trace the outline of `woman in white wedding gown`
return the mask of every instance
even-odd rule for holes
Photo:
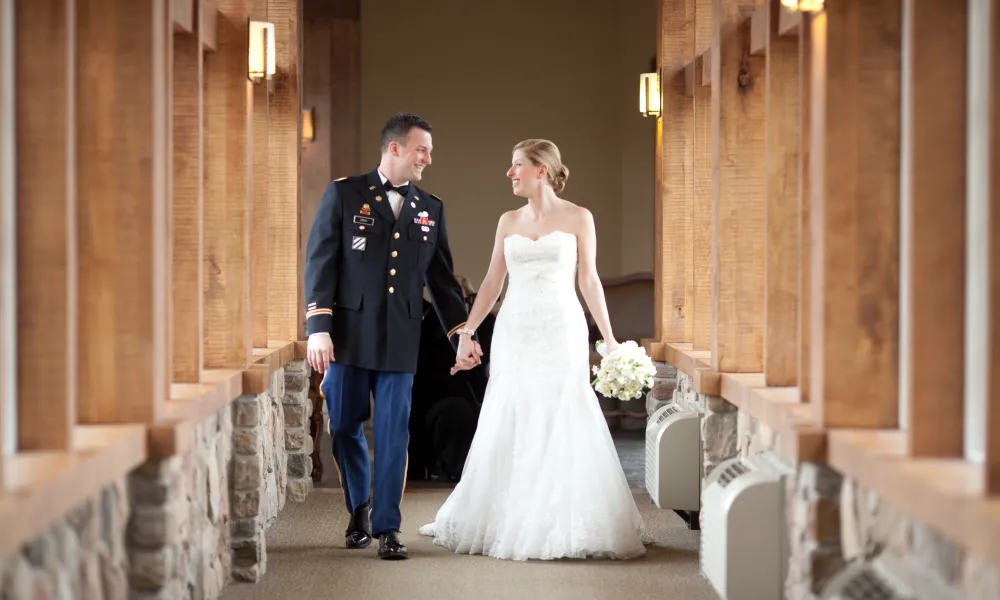
[[[490,359],[490,377],[477,428],[460,481],[437,514],[434,523],[420,527],[421,534],[435,537],[435,543],[457,552],[517,560],[598,557],[626,559],[645,554],[643,525],[595,394],[590,385],[588,327],[576,291],[576,282],[610,350],[617,344],[611,330],[603,290],[596,269],[596,235],[591,212],[558,197],[569,174],[555,145],[545,140],[527,140],[515,146],[512,165],[508,172],[514,194],[529,200],[522,208],[504,214],[499,221],[491,263],[461,338],[455,371],[468,364],[472,333],[498,299],[507,273],[511,274],[507,293],[496,321]]]

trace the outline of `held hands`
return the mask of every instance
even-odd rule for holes
[[[456,363],[452,368],[450,373],[453,375],[459,371],[471,369],[481,364],[481,358],[483,354],[481,347],[478,342],[474,342],[469,335],[464,334],[460,336],[456,358]]]
[[[334,350],[331,337],[327,334],[313,334],[309,336],[307,348],[307,359],[310,366],[316,371],[320,373],[325,373],[329,364],[334,361]]]

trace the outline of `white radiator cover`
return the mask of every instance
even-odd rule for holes
[[[702,496],[700,561],[703,572],[723,600],[782,599],[788,558],[785,509],[785,478],[791,471],[769,452],[751,457],[731,459],[720,463],[706,479]]]
[[[646,433],[645,482],[647,490],[656,507],[663,509],[700,511],[701,493],[701,453],[700,416],[698,412],[672,402],[656,410],[647,422]]]

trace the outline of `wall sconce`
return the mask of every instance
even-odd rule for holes
[[[302,110],[302,138],[303,142],[308,141],[312,141],[315,139],[314,120],[314,108],[312,107]]]
[[[659,79],[658,73],[645,73],[640,75],[639,111],[644,117],[649,116],[659,116],[661,109],[661,103]]]
[[[259,83],[265,78],[270,80],[276,71],[274,27],[273,23],[258,21],[249,21],[248,67],[248,78],[255,83]]]
[[[781,0],[781,4],[786,8],[793,11],[808,12],[812,12],[823,11],[825,2],[824,0]]]

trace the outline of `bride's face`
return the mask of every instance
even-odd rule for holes
[[[514,152],[512,160],[512,165],[507,173],[507,177],[511,180],[513,193],[517,196],[522,197],[529,197],[538,190],[545,180],[545,171],[543,167],[536,166],[519,150]]]

